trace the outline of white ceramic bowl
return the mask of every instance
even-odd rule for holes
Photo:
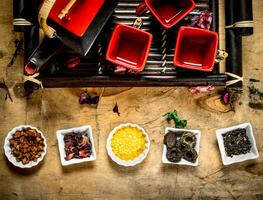
[[[164,143],[163,146],[162,162],[165,164],[186,165],[191,166],[198,166],[199,157],[200,143],[201,135],[201,131],[197,130],[180,129],[174,128],[169,128],[169,127],[165,129],[165,135],[169,132],[180,132],[184,131],[193,133],[196,137],[196,144],[194,149],[195,149],[198,155],[198,157],[195,163],[193,163],[183,159],[181,159],[181,161],[176,163],[174,162],[170,162],[167,158],[166,156],[167,152],[167,147]]]
[[[107,139],[107,143],[106,146],[107,152],[111,159],[118,164],[125,167],[129,167],[137,165],[141,163],[146,157],[149,152],[150,148],[150,140],[148,135],[143,128],[135,124],[129,123],[125,123],[127,124],[121,124],[113,129],[110,133]],[[111,145],[111,141],[114,134],[118,129],[125,127],[127,127],[128,126],[134,127],[136,128],[140,130],[141,130],[145,137],[146,141],[146,145],[145,149],[138,157],[133,160],[128,160],[128,161],[120,159],[120,158],[116,156],[112,150]]]
[[[75,128],[59,130],[56,133],[57,138],[58,142],[59,151],[60,155],[61,164],[64,166],[75,164],[92,161],[96,160],[96,152],[93,138],[91,126],[87,126],[89,125]],[[89,157],[81,159],[78,159],[74,158],[70,160],[65,160],[66,154],[65,149],[64,136],[69,133],[73,133],[72,132],[77,134],[80,133],[87,133],[91,143],[92,147],[92,153]]]
[[[46,139],[41,131],[36,128],[29,125],[22,125],[17,127],[16,127],[11,130],[8,134],[5,140],[4,147],[5,154],[8,160],[15,166],[21,168],[31,168],[37,165],[43,160],[45,155],[46,155],[47,150],[47,146]],[[40,157],[36,161],[31,161],[27,164],[24,165],[22,162],[17,162],[15,157],[12,155],[10,145],[9,140],[13,138],[13,135],[17,132],[15,131],[20,131],[26,129],[35,129],[41,136],[43,138],[45,147],[44,146],[44,151],[42,152]]]
[[[219,147],[223,164],[225,165],[229,165],[235,163],[242,162],[244,161],[258,158],[259,156],[254,137],[252,127],[250,123],[244,123],[242,124],[226,128],[224,128],[216,130],[216,134]],[[251,143],[251,150],[249,153],[241,155],[235,155],[232,157],[228,157],[226,154],[224,146],[223,137],[222,135],[225,133],[239,128],[244,128],[246,129],[246,133]]]

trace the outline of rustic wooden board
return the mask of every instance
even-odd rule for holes
[[[255,110],[248,107],[248,78],[254,78],[260,80],[259,89],[263,90],[263,72],[261,62],[263,54],[263,14],[261,10],[263,6],[263,0],[254,0],[255,28],[255,35],[244,39],[244,75],[245,81],[244,92],[235,112],[223,114],[206,111],[197,105],[197,100],[209,94],[201,94],[195,95],[191,94],[184,88],[133,88],[121,93],[112,87],[107,93],[107,97],[103,97],[97,109],[78,105],[78,96],[82,89],[47,89],[35,91],[29,98],[16,98],[12,90],[16,83],[22,83],[23,77],[23,59],[21,55],[11,68],[6,67],[13,52],[15,36],[12,32],[12,0],[1,0],[0,5],[0,56],[0,80],[5,79],[11,90],[14,102],[4,101],[2,89],[0,92],[0,143],[3,144],[6,134],[14,127],[21,124],[30,124],[39,128],[43,131],[48,141],[48,152],[44,162],[37,169],[29,171],[23,171],[15,169],[7,162],[4,155],[3,148],[0,148],[0,199],[41,199],[45,200],[54,199],[172,199],[263,199],[263,159],[262,155],[263,147],[263,114],[261,110]],[[188,128],[198,129],[202,131],[200,159],[200,165],[196,168],[169,166],[161,164],[162,143],[164,128],[169,125],[161,119],[162,114],[175,108],[178,110],[180,116],[188,121]],[[111,129],[120,123],[129,121],[137,123],[144,127],[150,135],[152,143],[151,151],[143,164],[131,169],[124,169],[116,165],[108,158],[105,148],[106,137]],[[252,123],[260,156],[258,160],[226,167],[222,166],[215,135],[215,130],[220,127],[224,127],[248,121]],[[62,128],[79,126],[90,123],[94,131],[95,143],[98,154],[98,160],[92,164],[78,165],[63,169],[60,164],[55,131]],[[112,108],[117,101],[121,112],[120,118],[112,112]],[[220,0],[220,10],[223,11],[223,4]]]

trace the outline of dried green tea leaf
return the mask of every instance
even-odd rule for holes
[[[164,117],[167,116],[167,118],[166,118],[168,122],[173,121],[174,121],[175,125],[175,128],[185,128],[187,124],[187,120],[181,120],[178,115],[175,109],[173,112],[169,112],[163,115]]]

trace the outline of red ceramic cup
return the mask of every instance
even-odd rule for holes
[[[145,0],[145,4],[155,17],[161,24],[161,25],[167,29],[170,28],[176,24],[195,8],[195,4],[194,0]]]
[[[218,42],[218,34],[215,32],[207,30],[197,28],[189,27],[182,26],[179,30],[175,49],[174,58],[174,65],[179,67],[203,71],[208,71],[208,72],[212,71],[214,66],[215,60],[217,54]]]
[[[134,71],[139,72],[143,70],[146,63],[150,48],[153,36],[149,33],[133,27],[122,25],[117,25],[113,32],[107,51],[106,55],[106,59],[111,62],[118,66],[124,67],[130,69]]]

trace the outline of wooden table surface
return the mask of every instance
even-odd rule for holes
[[[262,92],[263,70],[262,60],[263,52],[263,0],[254,0],[255,35],[243,39],[244,47],[244,76],[245,80],[243,94],[236,107],[236,111],[224,114],[205,110],[198,105],[199,100],[209,94],[190,94],[186,88],[131,88],[120,93],[117,89],[105,89],[110,95],[103,97],[97,109],[79,105],[78,99],[81,89],[45,89],[36,91],[30,96],[26,98],[16,97],[12,88],[23,80],[22,53],[13,66],[8,68],[7,65],[14,50],[14,43],[16,36],[12,30],[12,0],[0,0],[0,81],[4,78],[11,92],[14,102],[4,101],[4,92],[0,89],[0,142],[2,146],[7,133],[14,127],[23,124],[28,124],[38,127],[46,136],[48,145],[47,154],[44,161],[36,169],[24,171],[14,168],[6,159],[2,148],[0,148],[0,199],[41,199],[45,200],[52,199],[143,199],[263,199],[263,111],[248,107],[248,90],[249,78],[254,78],[262,81],[256,85]],[[163,165],[161,162],[163,135],[165,127],[169,126],[162,117],[162,113],[176,109],[181,117],[188,120],[188,129],[200,129],[202,133],[199,166],[194,168],[188,167]],[[151,137],[151,150],[146,160],[139,166],[127,169],[118,166],[109,159],[105,147],[106,138],[112,128],[123,122],[134,122],[144,127]],[[223,167],[216,139],[215,129],[251,121],[260,156],[258,160]],[[96,162],[66,167],[61,167],[55,133],[59,129],[81,126],[87,124],[92,125],[97,153],[97,158]],[[121,114],[119,117],[111,111],[117,101]],[[223,11],[223,1],[220,1],[221,16]],[[221,31],[221,46],[225,37]],[[222,30],[225,22],[220,20]]]

